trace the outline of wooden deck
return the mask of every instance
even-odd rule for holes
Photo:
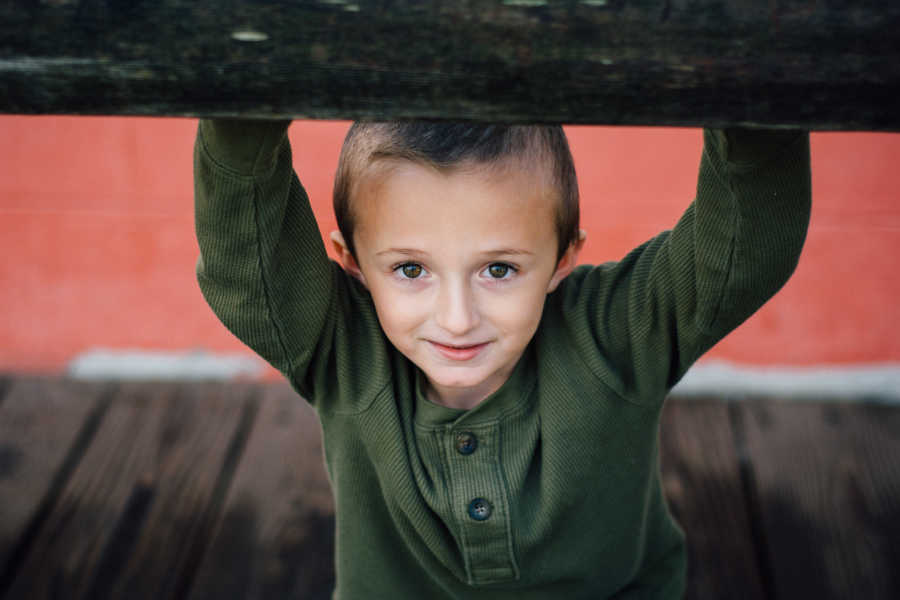
[[[333,508],[323,469],[318,427],[309,408],[283,384],[205,383],[86,383],[61,378],[0,377],[0,599],[86,599],[329,598],[332,582]],[[663,479],[673,510],[688,533],[690,557],[689,598],[900,598],[900,407],[868,403],[794,403],[776,399],[744,399],[728,402],[712,399],[669,402],[662,424]]]

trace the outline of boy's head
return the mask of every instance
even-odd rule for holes
[[[558,196],[554,223],[558,240],[558,259],[579,238],[579,194],[574,164],[565,134],[561,126],[509,126],[505,125],[418,121],[395,122],[356,122],[350,129],[343,144],[335,180],[333,198],[334,209],[339,229],[351,253],[355,256],[354,232],[356,224],[352,198],[361,180],[378,172],[388,161],[407,161],[429,167],[445,173],[476,169],[500,172],[504,167],[517,166],[529,171],[541,173]]]
[[[356,124],[350,130],[341,155],[335,186],[335,206],[340,232],[332,232],[332,240],[346,270],[368,287],[383,331],[396,348],[420,368],[427,378],[426,395],[438,404],[470,409],[504,384],[539,326],[546,297],[573,269],[585,235],[578,228],[578,195],[572,159],[562,128],[409,122]]]

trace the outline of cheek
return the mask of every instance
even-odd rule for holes
[[[381,326],[389,337],[394,342],[394,337],[414,330],[422,320],[422,303],[404,294],[393,293],[389,290],[382,288],[370,289]]]
[[[540,320],[546,295],[533,290],[503,298],[492,299],[490,312],[494,323],[499,328],[518,337],[530,339],[537,327]]]

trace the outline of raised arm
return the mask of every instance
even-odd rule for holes
[[[811,203],[808,133],[741,130],[706,130],[696,197],[673,230],[665,232],[634,250],[618,263],[576,271],[563,291],[561,311],[578,343],[601,348],[588,359],[596,375],[626,398],[659,401],[697,358],[746,319],[783,286],[795,268],[805,239]]]
[[[217,316],[236,336],[288,377],[296,389],[310,401],[339,385],[363,387],[356,391],[362,395],[373,382],[356,381],[351,374],[338,379],[339,364],[353,365],[353,352],[368,352],[371,359],[380,355],[372,346],[382,344],[378,330],[372,331],[368,294],[356,287],[336,264],[329,262],[306,194],[292,168],[290,147],[287,136],[288,122],[223,120],[201,120],[195,146],[195,191],[196,231],[201,253],[196,270],[203,295]]]

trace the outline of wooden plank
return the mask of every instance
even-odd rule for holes
[[[23,556],[31,545],[34,533],[55,503],[60,490],[77,464],[103,413],[107,386],[65,380],[36,377],[18,377],[9,381],[9,387],[0,406],[0,597],[9,584]]]
[[[324,468],[319,425],[310,407],[285,384],[268,385],[261,400],[260,413],[237,471],[212,543],[200,568],[190,596],[191,600],[210,600],[224,598],[268,598],[313,600],[330,598],[334,574],[333,501]]]
[[[248,386],[229,384],[123,384],[92,442],[40,531],[6,598],[37,600],[45,598],[90,599],[98,598],[159,599],[183,597],[205,547],[218,504],[223,496],[252,422],[254,405]]]
[[[830,129],[900,130],[896,100],[900,93],[900,4],[878,0],[847,2],[719,0],[470,0],[454,2],[357,0],[275,1],[160,0],[155,2],[113,2],[109,0],[9,0],[0,4],[4,33],[0,41],[0,113],[118,114],[336,118],[439,118],[507,121],[669,125],[759,125]]]
[[[717,400],[670,400],[664,409],[660,429],[660,454],[664,489],[674,516],[684,529],[687,537],[689,567],[687,597],[694,599],[758,599],[767,597],[764,589],[753,535],[727,405]]]
[[[776,598],[806,597],[824,599],[864,598],[885,599],[900,597],[900,461],[900,410],[892,406],[819,403],[806,404],[761,400],[742,406],[748,451],[753,461],[767,543],[775,575]]]
[[[0,373],[0,404],[1,406],[12,383],[12,375]]]

